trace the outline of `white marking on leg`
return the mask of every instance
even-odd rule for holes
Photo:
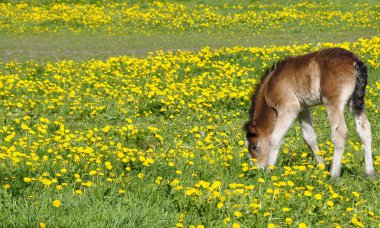
[[[298,117],[302,130],[304,139],[306,143],[312,151],[314,156],[319,164],[321,164],[325,165],[325,161],[324,161],[323,157],[317,154],[320,151],[318,146],[316,133],[315,132],[312,126],[312,118],[311,113],[309,109],[308,109],[301,111]]]
[[[370,122],[369,122],[367,117],[363,111],[362,113],[358,114],[353,113],[355,114],[354,115],[356,130],[364,146],[365,152],[364,150],[365,163],[365,167],[366,175],[369,176],[373,176],[375,173],[375,171],[372,158],[372,151],[371,146],[372,142],[371,127]]]

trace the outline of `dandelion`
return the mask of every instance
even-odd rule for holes
[[[23,180],[25,183],[29,183],[33,180],[32,179],[28,177],[24,177]]]
[[[334,202],[330,201],[327,201],[327,205],[330,207],[333,207],[334,206]]]
[[[292,218],[286,218],[285,221],[286,224],[292,224],[293,220]]]
[[[304,195],[309,197],[313,195],[312,194],[310,191],[306,191],[305,190]]]
[[[287,181],[287,185],[291,187],[295,186],[294,185],[294,182],[290,181]]]
[[[82,185],[87,187],[91,187],[93,183],[90,181],[86,182],[83,182]]]
[[[105,163],[106,169],[111,170],[113,167],[111,163],[112,162],[106,161]]]
[[[357,217],[353,217],[351,221],[352,223],[353,224],[359,227],[364,227],[364,224],[360,221],[359,220]]]
[[[103,128],[102,129],[103,132],[109,132],[109,131],[111,128],[112,127],[108,125]]]
[[[315,199],[319,200],[322,199],[322,195],[318,193],[314,195]]]
[[[183,223],[176,223],[175,227],[181,228],[184,227]]]
[[[220,187],[222,183],[219,181],[214,181],[210,187],[210,191],[214,191],[216,189],[220,188]]]
[[[356,192],[352,192],[352,195],[356,197],[357,198],[359,198],[360,194]]]
[[[243,214],[239,211],[235,211],[234,214],[237,218],[239,218],[243,216]]]
[[[321,170],[325,170],[325,165],[320,163],[319,165],[318,163],[318,168]]]
[[[174,162],[170,162],[167,164],[171,167],[174,167],[175,165],[175,163]]]
[[[53,204],[53,206],[57,208],[61,206],[61,201],[59,200],[54,200],[52,204]]]
[[[306,224],[301,222],[301,223],[298,224],[298,228],[307,228],[307,225]]]
[[[189,196],[193,195],[193,194],[197,193],[197,190],[194,188],[188,188],[185,192],[186,195]]]

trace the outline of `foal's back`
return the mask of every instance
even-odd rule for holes
[[[357,72],[355,65],[361,60],[353,53],[341,48],[330,48],[304,55],[288,58],[280,62],[270,74],[268,78],[266,89],[266,95],[267,101],[274,108],[290,102],[295,102],[302,107],[306,107],[316,105],[323,103],[348,102],[355,89],[356,77]]]

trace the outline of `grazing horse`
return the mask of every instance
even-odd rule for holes
[[[279,149],[283,142],[283,137],[297,117],[301,126],[305,142],[311,149],[318,163],[325,164],[324,160],[318,153],[319,149],[315,132],[312,126],[312,119],[310,107],[322,104],[326,105],[328,117],[331,127],[331,139],[334,145],[334,152],[332,166],[330,173],[333,178],[340,177],[341,162],[348,130],[344,118],[344,106],[348,106],[353,114],[355,121],[356,130],[364,146],[365,167],[366,175],[371,176],[375,175],[372,157],[371,144],[372,138],[370,124],[365,113],[365,105],[364,98],[367,82],[367,67],[356,54],[341,48],[328,48],[301,56],[289,57],[275,64],[265,72],[251,99],[250,119],[244,126],[250,158],[256,160],[256,165],[263,168],[276,164]]]

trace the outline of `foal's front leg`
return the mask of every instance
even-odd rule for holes
[[[283,110],[276,110],[278,111],[278,115],[273,133],[272,133],[270,141],[270,151],[267,166],[275,165],[278,157],[279,150],[283,142],[283,138],[290,127],[298,115],[299,109],[298,105],[294,108],[288,107],[290,108]]]
[[[319,164],[321,164],[325,165],[325,161],[324,161],[323,157],[317,154],[320,151],[318,146],[316,133],[315,132],[312,126],[312,116],[310,110],[311,109],[305,109],[299,113],[298,118],[300,124],[302,129],[304,139],[306,143],[313,152],[313,154]]]

